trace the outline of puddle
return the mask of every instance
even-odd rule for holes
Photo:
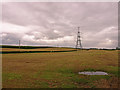
[[[91,75],[108,75],[108,73],[100,71],[95,71],[97,72],[91,71],[86,71],[82,72],[78,72],[78,74]]]

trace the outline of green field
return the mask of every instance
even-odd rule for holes
[[[25,49],[13,48],[2,48],[3,53],[5,51],[11,52],[12,51],[59,51],[72,50],[76,50],[72,48],[57,48],[53,47],[55,48],[41,48],[29,49]]]
[[[2,76],[3,88],[117,88],[118,86],[118,51],[116,50],[110,50],[112,51],[104,50],[78,50],[80,51],[66,52],[62,52],[58,53],[54,52],[50,53],[21,53],[7,54],[3,54],[2,57],[2,65],[3,69]],[[89,76],[91,75],[79,75],[78,72],[81,71],[104,71],[110,74],[106,76],[98,75]],[[3,50],[8,50],[4,48],[3,48]],[[55,50],[58,50],[58,48],[55,48]]]

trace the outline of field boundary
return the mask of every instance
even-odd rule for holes
[[[76,50],[68,50],[66,51],[6,51],[0,52],[0,54],[4,54],[17,53],[45,53],[52,52],[50,53],[55,52],[67,52],[78,51]]]

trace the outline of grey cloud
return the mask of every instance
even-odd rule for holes
[[[18,42],[21,38],[21,35],[11,33],[4,33],[5,34],[6,34],[6,35],[2,37],[2,43],[5,44],[18,44]],[[1,33],[2,36],[3,33]]]
[[[48,40],[52,40],[60,38],[64,38],[66,36],[74,36],[74,39],[76,38],[77,28],[79,25],[80,27],[81,32],[85,34],[90,32],[91,34],[87,36],[88,37],[84,39],[84,36],[83,39],[83,45],[86,47],[93,47],[97,46],[98,48],[101,44],[101,47],[115,47],[115,45],[111,44],[111,46],[106,46],[101,43],[104,43],[106,38],[108,38],[114,42],[116,45],[117,41],[117,35],[111,34],[113,33],[108,33],[107,36],[105,34],[101,34],[97,33],[107,28],[112,26],[117,27],[117,18],[118,20],[117,14],[118,16],[117,9],[117,3],[103,2],[105,3],[90,2],[84,3],[86,2],[74,3],[54,3],[48,2],[44,3],[40,2],[35,3],[35,2],[26,2],[22,3],[4,3],[3,6],[3,11],[2,13],[3,17],[3,21],[6,22],[15,24],[26,27],[33,26],[37,26],[37,28],[33,28],[33,31],[28,32],[23,35],[32,35],[34,36],[34,40],[40,40],[44,38],[45,37],[47,37]],[[17,39],[17,35],[15,40],[9,33],[7,37],[3,37],[4,42],[2,43],[13,43],[13,41],[21,38],[19,36]],[[57,41],[56,44],[66,45],[70,46],[68,45],[74,46],[76,40],[73,40],[70,43],[69,41],[58,43]],[[44,44],[48,44],[52,45],[54,43],[49,43],[41,41],[39,42],[34,42],[34,45]],[[32,44],[33,41],[26,41],[26,44]],[[56,30],[60,32],[61,33],[55,33],[54,30]],[[11,39],[12,41],[8,41],[7,38]],[[35,32],[39,32],[37,34],[33,33]],[[96,34],[96,36],[92,35],[92,34]],[[23,37],[22,35],[21,39]]]

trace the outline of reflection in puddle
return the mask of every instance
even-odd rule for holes
[[[92,72],[94,71],[89,72],[91,71],[85,71],[83,72],[78,72],[78,74],[91,75],[108,75],[108,73],[100,71]]]

